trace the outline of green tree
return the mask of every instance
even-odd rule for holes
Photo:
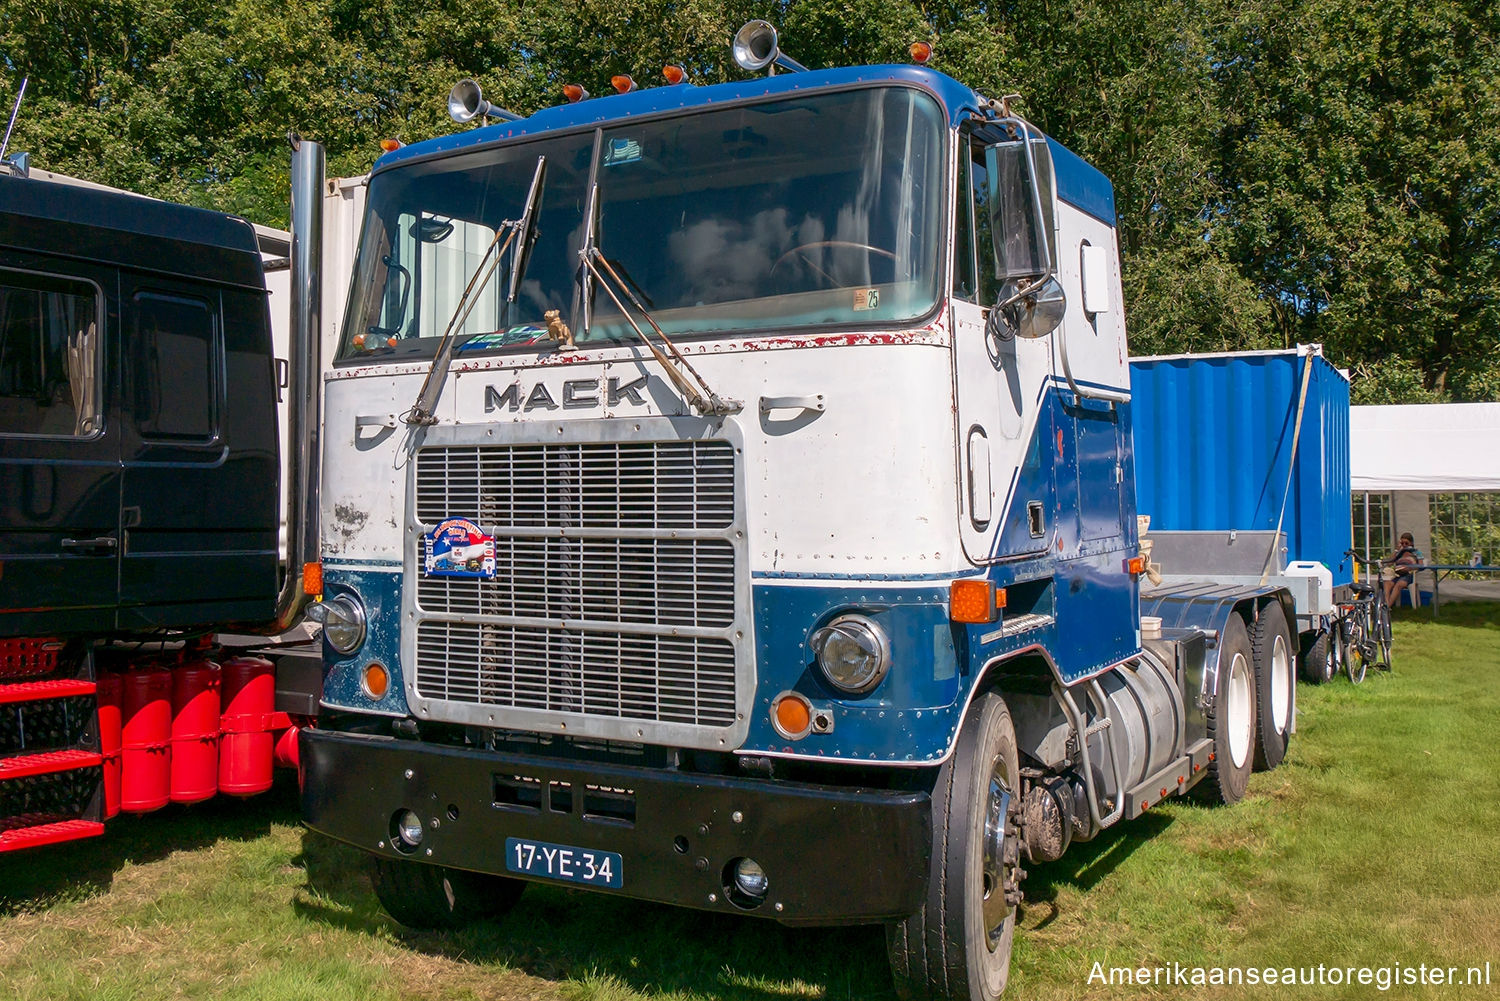
[[[564,7],[511,0],[221,0],[0,0],[0,99],[7,108],[22,75],[32,80],[12,147],[33,150],[40,165],[154,195],[237,212],[257,221],[285,225],[287,195],[285,133],[292,128],[326,143],[333,173],[367,171],[385,137],[412,141],[459,129],[444,113],[445,93],[462,76],[478,78],[491,101],[525,115],[559,102],[565,81],[602,95],[617,72],[656,86],[663,63],[682,63],[697,84],[745,77],[729,60],[728,38],[745,19],[762,16],[782,29],[786,50],[812,67],[905,60],[909,41],[934,42],[936,66],[991,97],[1018,92],[1023,113],[1097,165],[1114,181],[1132,347],[1137,353],[1274,347],[1318,340],[1355,375],[1358,400],[1500,399],[1500,13],[1489,0],[1434,0],[1422,5],[1372,6],[1362,0],[1044,0],[777,0],[584,0]]]

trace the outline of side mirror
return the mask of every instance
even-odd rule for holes
[[[1054,218],[1050,153],[1045,139],[1034,135],[1029,124],[1012,119],[1019,137],[990,145],[985,149],[989,215],[996,256],[996,277],[1002,281],[1026,278],[1039,279],[1056,271],[1052,242]]]
[[[1057,265],[1053,244],[1054,216],[1051,155],[1045,138],[1024,120],[1013,117],[1000,123],[1009,137],[985,147],[989,227],[994,246],[996,277],[1002,285],[992,316],[1003,320],[1003,335],[1038,338],[1047,336],[1059,326],[1066,310],[1066,295],[1056,275]]]
[[[1023,286],[1015,282],[1008,282],[1002,288],[999,301],[992,314],[999,314],[1010,332],[1015,336],[1030,339],[1045,337],[1060,325],[1066,311],[1067,304],[1064,289],[1056,277],[1050,275],[1038,281],[1026,281]]]

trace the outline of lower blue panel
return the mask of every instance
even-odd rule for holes
[[[364,605],[368,624],[367,636],[362,646],[351,655],[340,655],[324,643],[325,675],[323,689],[323,704],[330,708],[404,716],[409,714],[400,657],[402,577],[399,566],[386,570],[340,568],[324,565],[324,598],[329,600],[341,594],[355,594]],[[382,699],[372,700],[364,690],[360,680],[364,667],[372,662],[380,663],[389,673],[389,686]]]
[[[939,759],[953,733],[967,682],[967,640],[962,628],[948,621],[948,585],[897,589],[854,583],[841,586],[754,585],[753,592],[758,686],[745,749],[787,753],[841,760],[916,762]],[[869,695],[857,698],[839,693],[823,681],[808,644],[810,634],[839,615],[853,611],[867,615],[880,625],[890,640],[892,665],[886,679]],[[791,742],[777,734],[770,722],[770,705],[775,696],[788,689],[804,694],[816,707],[832,709],[834,731]]]
[[[1059,562],[1055,565],[1056,609],[1056,637],[1050,649],[1063,680],[1069,683],[1093,674],[1134,654],[1139,651],[1139,591],[1135,579],[1125,569],[1126,554],[1116,552]]]

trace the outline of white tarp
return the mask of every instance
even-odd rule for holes
[[[1352,406],[1350,423],[1351,485],[1353,493],[1407,491],[1434,493],[1500,491],[1500,403]]]

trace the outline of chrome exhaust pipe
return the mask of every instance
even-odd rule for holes
[[[303,567],[320,560],[319,506],[320,474],[323,214],[326,163],[323,146],[293,134],[289,135],[292,148],[291,175],[291,263],[292,307],[289,354],[288,446],[293,452],[284,489],[288,537],[287,566],[271,630],[280,634],[295,624],[309,598],[303,587]]]
[[[786,55],[779,48],[777,31],[768,21],[757,19],[748,22],[737,31],[732,41],[732,52],[734,60],[741,68],[753,72],[766,68],[778,66],[790,72],[806,72],[807,67]]]

